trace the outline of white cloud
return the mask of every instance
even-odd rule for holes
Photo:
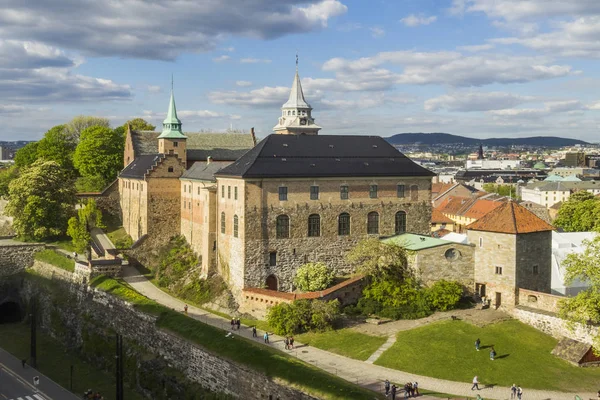
[[[371,29],[370,27],[371,35],[372,37],[377,38],[383,37],[385,34],[385,30],[381,29],[383,28],[376,27],[372,27]]]
[[[489,111],[489,114],[499,117],[527,119],[531,119],[555,116],[556,114],[565,113],[573,115],[573,112],[582,112],[588,108],[578,100],[565,100],[563,101],[551,101],[545,102],[543,108],[514,108]]]
[[[437,20],[437,16],[430,16],[428,17],[421,15],[412,14],[405,17],[399,21],[408,27],[414,27],[422,25],[429,25]]]
[[[477,92],[470,91],[466,92],[456,92],[439,96],[425,101],[424,105],[424,109],[430,111],[437,111],[441,110],[465,112],[471,112],[495,110],[507,109],[525,103],[535,101],[536,98],[532,96],[524,96],[502,92]]]
[[[150,93],[158,93],[162,92],[162,90],[160,86],[154,85],[147,85],[146,90]]]
[[[477,52],[489,50],[493,49],[495,47],[493,44],[487,43],[489,44],[476,45],[458,46],[457,49],[462,51],[473,52]]]
[[[245,87],[252,86],[252,82],[250,81],[239,80],[235,82],[236,85],[240,87]]]
[[[211,102],[217,104],[221,104],[243,106],[274,107],[280,107],[287,99],[289,95],[290,89],[286,87],[266,87],[252,90],[248,92],[228,91],[214,91],[208,93],[208,97]]]
[[[8,105],[4,105],[0,104],[0,116],[5,115],[9,115],[18,114],[24,111],[26,107],[19,105],[14,105],[12,104]]]
[[[235,48],[233,47],[226,47],[222,49],[223,51],[230,52],[234,52],[235,50]]]
[[[218,62],[223,62],[229,60],[231,57],[227,55],[223,55],[216,57],[212,59],[215,62],[220,63]]]
[[[557,0],[453,0],[453,10],[458,13],[465,12],[479,12],[484,13],[491,18],[498,18],[510,21],[536,18],[559,17],[563,17],[569,15],[590,15],[600,13],[600,2],[593,0],[577,0],[573,1]]]
[[[267,59],[248,58],[243,58],[239,60],[242,63],[271,63],[272,61],[273,60]]]

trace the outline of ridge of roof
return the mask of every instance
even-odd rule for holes
[[[528,209],[520,205],[513,201],[509,201],[502,204],[465,228],[469,230],[513,234],[519,234],[549,231],[553,231],[554,227],[544,221]]]

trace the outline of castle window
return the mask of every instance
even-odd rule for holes
[[[221,214],[221,233],[224,234],[225,234],[226,223],[225,218],[225,214],[223,211]]]
[[[402,211],[398,211],[395,215],[395,233],[398,234],[406,232],[406,212]]]
[[[282,201],[287,201],[288,188],[281,186],[283,187],[279,187],[279,200]]]
[[[184,187],[184,193],[186,193],[187,189],[187,185],[182,186]]]
[[[534,265],[532,269],[533,274],[537,275],[538,273],[539,275],[539,269],[538,265]]]
[[[174,168],[172,167],[168,167],[168,172],[174,172]]]
[[[200,195],[200,191],[201,189],[199,186],[198,188],[198,195]]]
[[[186,201],[183,201],[183,209],[186,209]]]
[[[369,197],[372,198],[377,198],[378,186],[375,184],[371,185],[370,184]]]
[[[320,235],[320,215],[316,214],[311,214],[308,219],[308,236],[311,237],[319,237]]]
[[[379,214],[376,212],[370,212],[367,217],[367,234],[378,234],[379,232]]]
[[[228,196],[227,194],[228,199],[231,199],[231,186],[228,186],[227,188]]]
[[[287,115],[290,116],[291,115],[291,111],[288,110],[288,111]]]
[[[338,220],[338,235],[342,236],[346,236],[350,234],[350,215],[347,213],[343,213],[339,215]]]
[[[480,236],[479,241],[479,246],[481,249],[483,242],[483,240]]]
[[[418,201],[419,195],[418,191],[419,189],[417,185],[411,185],[410,189],[411,201]]]
[[[178,147],[178,142],[174,141],[176,142],[173,142],[173,147]]]
[[[292,110],[292,115],[295,116],[296,115],[294,110],[293,112]]]
[[[310,199],[313,200],[318,200],[319,198],[319,187],[317,186],[310,186]]]
[[[340,199],[348,199],[349,197],[349,187],[346,185],[342,185],[340,188]]]
[[[269,255],[269,266],[276,266],[277,262],[277,253],[275,252],[270,252]]]
[[[238,216],[236,215],[234,215],[233,224],[233,233],[234,237],[238,238],[238,227],[239,229],[238,223],[239,225]]]
[[[401,184],[397,185],[397,197],[400,198],[404,198],[405,196],[405,185],[399,185]]]
[[[143,184],[144,183],[140,184],[140,190],[143,191]]]
[[[222,198],[226,197],[225,196],[225,186],[223,185],[221,186],[221,190]]]
[[[285,238],[289,238],[289,216],[285,215],[279,215],[276,220],[276,238],[279,239]]]
[[[495,274],[500,275],[502,275],[502,272],[503,268],[501,267],[496,266],[495,269]]]
[[[238,187],[236,187],[238,186],[234,187],[234,200],[237,200],[238,198]]]

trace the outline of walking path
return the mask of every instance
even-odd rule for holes
[[[383,380],[388,379],[401,387],[407,382],[418,382],[420,388],[440,393],[447,393],[462,397],[473,397],[475,392],[471,390],[472,383],[468,382],[457,382],[422,376],[387,368],[357,360],[352,359],[298,343],[295,350],[284,350],[284,338],[271,334],[269,345],[263,343],[261,332],[257,338],[252,338],[252,333],[250,327],[244,325],[239,331],[234,331],[234,335],[241,336],[266,346],[274,347],[290,355],[340,377],[348,381],[378,392],[383,393]],[[124,280],[140,293],[153,300],[163,305],[173,309],[182,311],[185,303],[167,294],[155,286],[137,271],[134,267],[128,266],[123,269]],[[189,306],[187,315],[200,321],[229,331],[230,321],[193,306]],[[529,389],[524,388],[524,396],[525,400],[573,400],[575,394]],[[507,387],[494,386],[490,387],[485,386],[486,381],[493,381],[493,377],[480,376],[481,396],[486,399],[509,399],[511,390]],[[578,393],[584,400],[596,398],[596,393]]]
[[[396,336],[397,335],[393,334],[388,337],[388,340],[379,347],[365,362],[371,364],[372,364],[388,349],[396,342]]]

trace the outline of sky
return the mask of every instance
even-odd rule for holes
[[[299,72],[307,101],[312,105],[316,123],[323,127],[321,134],[364,134],[386,136],[404,132],[444,132],[479,138],[554,135],[597,142],[600,117],[600,0],[97,0],[0,0],[0,121],[3,126],[0,140],[37,140],[51,127],[68,121],[78,114],[108,117],[114,127],[138,116],[160,127],[167,110],[172,75],[177,106],[184,131],[255,130],[260,138],[272,133],[294,78],[296,51],[299,56]]]

